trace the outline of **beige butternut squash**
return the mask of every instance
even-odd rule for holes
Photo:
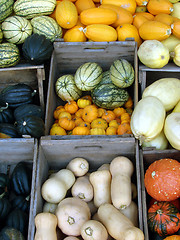
[[[65,167],[68,169],[72,171],[76,177],[84,176],[89,170],[89,164],[87,160],[83,158],[77,157],[73,159],[68,163],[69,164]]]
[[[135,227],[138,227],[138,209],[137,204],[133,201],[132,200],[130,204],[127,208],[123,209],[120,209],[120,212],[131,220],[131,221]]]

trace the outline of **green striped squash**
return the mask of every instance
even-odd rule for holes
[[[101,81],[102,77],[103,70],[102,69],[97,63],[93,62],[88,62],[84,64],[83,64],[77,69],[74,77],[75,81],[76,84],[79,89],[83,91],[89,91],[95,88],[97,84]]]
[[[11,43],[4,43],[0,44],[0,66],[1,68],[6,67],[14,66],[19,62],[20,58],[20,54],[19,49],[15,44]]]
[[[3,33],[0,25],[0,44],[2,42],[3,38]]]
[[[109,70],[102,73],[102,78],[100,82],[99,81],[99,85],[112,83],[110,76],[110,74]]]
[[[119,88],[113,84],[109,83],[110,84],[105,84],[99,85],[94,89],[92,90],[91,94],[93,102],[99,107],[112,110],[114,108],[123,106],[127,101],[129,97],[127,90]]]
[[[33,33],[35,33],[45,35],[45,37],[49,39],[53,42],[55,39],[63,37],[62,36],[62,29],[54,19],[48,16],[38,16],[31,19],[31,24],[33,28]]]
[[[134,70],[131,64],[125,59],[118,59],[120,60],[115,60],[111,66],[110,67],[110,77],[113,83],[114,84],[119,87],[122,88],[126,88],[132,85],[134,81]]]
[[[11,43],[20,44],[24,43],[25,39],[32,34],[32,27],[30,21],[23,17],[17,16],[11,16],[7,18],[6,18],[4,22],[2,24],[2,29],[4,37],[7,41]]]
[[[0,23],[4,21],[10,14],[11,16],[12,11],[13,13],[13,8],[14,0],[0,0]]]
[[[51,14],[54,10],[56,5],[56,0],[18,0],[14,3],[14,7],[13,8],[16,15],[30,19],[37,16],[47,15]]]
[[[78,89],[76,85],[74,80],[74,76],[70,74],[66,74],[68,75],[64,75],[58,78],[55,84],[55,86],[56,94],[64,101],[69,101],[76,100],[81,97],[82,91]]]

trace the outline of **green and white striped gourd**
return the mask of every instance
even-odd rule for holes
[[[32,19],[33,17],[45,15],[49,15],[54,11],[56,4],[56,0],[17,0],[14,4],[13,8],[16,15],[27,18],[28,19]]]
[[[112,83],[110,76],[110,74],[109,70],[102,73],[102,78],[98,85],[107,84]]]
[[[110,67],[110,77],[113,83],[114,84],[119,87],[122,88],[126,88],[132,85],[134,81],[134,70],[131,64],[125,59],[118,59],[120,60],[115,60],[111,66]]]
[[[0,44],[0,67],[3,68],[7,67],[14,66],[18,63],[20,59],[20,54],[19,49],[16,44],[10,43],[4,43]]]
[[[83,64],[76,70],[75,77],[74,75],[75,82],[78,88],[83,91],[89,91],[95,88],[100,81],[101,81],[102,77],[103,70],[102,69],[100,65],[94,62],[88,62]]]
[[[2,24],[2,29],[4,37],[7,41],[11,43],[20,44],[24,43],[25,39],[32,34],[32,27],[30,21],[23,17],[17,16],[11,16],[7,18],[6,18],[4,22]]]
[[[112,110],[117,107],[120,107],[124,105],[127,101],[129,97],[127,90],[123,89],[120,88],[111,83],[107,84],[97,85],[97,87],[91,91],[91,94],[93,102],[99,107]]]
[[[2,42],[3,38],[3,33],[0,25],[0,44]]]
[[[31,24],[33,28],[33,33],[35,33],[45,35],[45,37],[49,39],[53,42],[55,39],[63,37],[62,36],[62,29],[54,19],[48,16],[38,16],[31,19]]]
[[[58,78],[55,84],[55,87],[57,95],[64,101],[69,101],[76,100],[81,97],[82,93],[83,92],[79,89],[77,87],[74,80],[74,76],[70,74],[66,74],[68,75],[64,75]]]
[[[4,21],[8,16],[10,16],[13,11],[13,8],[14,0],[0,0],[0,23]]]

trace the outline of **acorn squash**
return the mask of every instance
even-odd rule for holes
[[[21,137],[18,132],[17,129],[13,124],[9,123],[0,123],[0,138],[19,138]]]
[[[1,107],[0,105],[0,123],[13,123],[14,121],[14,117],[12,109],[8,108],[8,103],[6,103],[3,107],[3,103]]]
[[[8,215],[11,209],[11,205],[9,200],[7,198],[3,198],[1,199],[0,200],[0,221],[2,224],[1,220],[2,222]]]
[[[1,230],[0,235],[0,239],[3,240],[25,240],[25,239],[22,233],[16,229],[14,228],[9,227],[5,227]]]

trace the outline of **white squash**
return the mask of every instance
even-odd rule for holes
[[[180,113],[178,112],[173,112],[167,116],[165,120],[164,129],[164,131],[165,135],[172,147],[178,150],[180,150]]]
[[[142,147],[150,147],[154,148],[153,147],[159,150],[163,150],[167,149],[168,145],[168,141],[165,135],[163,129],[160,134],[150,141],[148,142],[143,142]]]
[[[171,52],[173,52],[175,47],[180,43],[180,39],[173,35],[170,35],[168,38],[162,41],[161,41],[165,47],[166,46],[169,50],[170,55],[171,57]]]
[[[165,108],[166,111],[172,110],[178,102],[180,99],[180,79],[176,78],[161,78],[151,84],[147,87],[145,89],[142,95],[142,98],[149,96],[153,96],[158,98],[163,104]]]
[[[137,140],[138,138],[140,142],[140,146],[145,141],[150,141],[154,138],[162,131],[164,123],[165,117],[166,112],[164,106],[161,101],[157,98],[156,97],[148,96],[149,97],[145,97],[139,101],[135,107],[131,117],[131,121],[130,123],[132,132]]]
[[[174,108],[172,112],[180,112],[180,101],[179,101]]]
[[[180,2],[177,2],[173,4],[173,10],[170,15],[174,17],[180,18]]]

